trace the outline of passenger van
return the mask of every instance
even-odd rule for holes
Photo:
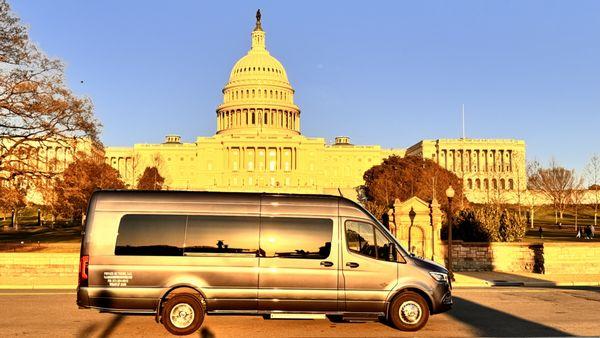
[[[82,240],[77,302],[80,308],[91,308],[105,312],[153,315],[171,334],[182,335],[190,334],[199,329],[206,314],[232,313],[249,315],[298,314],[324,314],[336,320],[364,319],[385,320],[398,329],[412,331],[422,329],[430,315],[449,310],[452,304],[451,289],[447,270],[441,266],[408,253],[372,215],[355,202],[339,196],[258,193],[110,191],[102,191],[92,194]]]

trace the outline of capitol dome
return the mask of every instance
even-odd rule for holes
[[[257,14],[256,26],[251,34],[252,41],[251,48],[248,53],[236,62],[230,74],[229,80],[223,90],[223,103],[217,107],[217,134],[255,134],[264,133],[287,134],[300,134],[300,128],[299,123],[300,111],[293,101],[294,90],[290,84],[284,67],[277,59],[270,55],[265,43],[265,33],[262,29],[260,11]]]

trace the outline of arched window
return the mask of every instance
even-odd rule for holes
[[[249,90],[246,90],[246,98],[247,98],[251,97],[249,95]]]
[[[469,179],[467,180],[468,184],[468,189],[471,190],[473,189],[473,184],[472,179]]]
[[[270,97],[272,100],[273,96],[273,92],[271,89],[270,93]]]
[[[476,183],[475,185],[477,190],[480,190],[481,188],[481,182],[479,178],[477,178],[475,182]]]
[[[509,190],[514,190],[514,183],[513,179],[509,179]]]
[[[255,96],[255,91],[253,88],[252,93],[252,98],[256,97]]]
[[[492,179],[492,188],[494,189],[498,189],[497,179],[496,181],[496,179]]]
[[[488,179],[484,179],[484,187],[487,191],[489,188],[489,183]]]
[[[500,179],[500,186],[502,190],[505,190],[506,188],[505,180],[504,179]]]

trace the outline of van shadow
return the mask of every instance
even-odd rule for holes
[[[548,337],[573,336],[569,333],[538,323],[511,315],[507,313],[469,301],[459,297],[453,297],[455,303],[452,310],[448,312],[449,316],[473,328],[479,336],[512,337],[529,337],[533,336],[540,337]]]
[[[121,323],[124,319],[124,315],[115,315],[112,319],[101,331],[98,336],[102,338],[110,337],[114,331]],[[98,329],[100,325],[97,322],[92,324],[88,325],[79,331],[77,335],[78,338],[90,337],[96,329]]]

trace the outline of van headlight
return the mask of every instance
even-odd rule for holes
[[[432,278],[439,282],[444,282],[448,283],[448,275],[447,273],[435,272],[429,272]]]

